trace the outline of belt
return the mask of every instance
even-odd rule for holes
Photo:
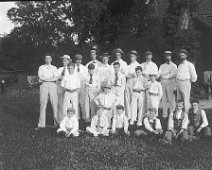
[[[58,81],[43,81],[40,83],[56,83]]]
[[[114,85],[116,84],[112,85],[116,87],[122,87],[119,85]]]
[[[107,111],[111,110],[111,108],[103,107],[104,110],[109,110]]]
[[[66,89],[65,91],[69,93],[73,93],[77,92],[77,90],[71,91]]]
[[[154,96],[159,96],[157,92],[157,94],[155,93],[153,93],[149,92],[149,95]]]
[[[169,79],[162,78],[164,79],[161,79],[166,81],[176,79],[174,77],[172,78],[167,78]]]
[[[185,79],[183,80],[177,79],[177,81],[190,81],[190,79]]]
[[[142,93],[140,92],[145,92],[145,90],[142,90],[138,91],[134,89],[133,88],[133,92]]]

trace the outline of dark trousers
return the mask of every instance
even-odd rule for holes
[[[123,137],[127,137],[127,135],[124,130],[124,128],[116,128],[116,133],[112,135],[115,137],[120,137],[118,136]]]
[[[168,132],[167,130],[164,136],[164,139],[170,142],[171,143],[174,136],[174,133],[173,132],[169,130]],[[180,134],[179,133],[178,139],[182,140],[180,141],[184,141],[188,140],[188,133],[186,130],[184,131]]]
[[[205,137],[211,136],[211,131],[210,127],[206,126],[208,127],[203,128],[199,134],[196,133],[198,132],[196,132],[199,127],[195,127],[191,125],[189,125],[188,128],[188,134],[192,136],[196,136]]]

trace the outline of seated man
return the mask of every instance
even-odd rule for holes
[[[152,136],[159,135],[163,134],[163,130],[159,119],[157,117],[157,109],[155,108],[149,108],[149,109],[143,122],[144,124],[144,130],[140,129],[136,130],[135,133],[136,136],[140,136],[144,135],[145,136],[147,135]]]
[[[162,139],[160,139],[160,143],[165,144],[172,144],[172,139],[174,138],[178,138],[182,141],[184,141],[188,140],[188,134],[187,130],[188,122],[188,117],[187,113],[184,112],[183,107],[184,105],[182,100],[180,100],[177,102],[177,106],[175,111],[171,113],[170,113],[168,121],[168,130],[165,134],[164,138]]]
[[[120,105],[117,105],[116,108],[116,114],[113,118],[112,125],[112,134],[123,137],[127,137],[129,135],[128,126],[129,126],[128,119],[125,114],[124,111],[124,106]]]
[[[109,136],[109,129],[108,131],[109,126],[108,119],[103,113],[103,107],[102,105],[98,105],[97,108],[97,114],[93,117],[91,122],[91,126],[86,128],[86,131],[91,134],[93,134],[96,138],[98,135]]]
[[[188,117],[189,121],[188,128],[189,139],[192,140],[198,139],[200,137],[210,137],[211,135],[211,130],[209,126],[208,127],[208,122],[205,111],[199,107],[199,101],[197,100],[193,100],[191,103],[192,107],[189,111]]]
[[[68,137],[71,135],[76,136],[74,137],[79,136],[79,131],[78,133],[79,127],[79,125],[78,118],[75,113],[75,110],[71,107],[70,106],[67,110],[67,114],[63,119],[60,124],[60,126],[58,130],[57,129],[57,133],[65,133],[65,136]]]

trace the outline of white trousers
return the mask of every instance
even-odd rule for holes
[[[86,130],[87,132],[94,135],[95,136],[99,136],[97,135],[101,134],[105,136],[108,136],[109,134],[109,130],[107,130],[97,131],[96,127],[95,129],[90,127],[87,127]]]
[[[67,113],[67,108],[69,107],[73,107],[75,111],[76,116],[79,118],[79,114],[78,110],[79,112],[78,108],[79,110],[78,96],[78,92],[71,93],[66,91],[65,91],[64,95],[63,106],[63,113],[66,117]]]
[[[183,100],[184,102],[184,108],[187,113],[190,107],[190,97],[191,85],[190,80],[186,80],[184,81],[177,81],[177,100]]]
[[[145,110],[145,102],[146,98],[145,96],[145,92],[137,93],[139,92],[133,92],[132,94],[131,111],[130,119],[131,119],[130,123],[132,126],[137,119],[137,124],[138,126],[142,126],[142,123]]]
[[[38,127],[40,127],[42,128],[46,126],[46,110],[48,99],[48,97],[50,97],[50,101],[53,109],[54,119],[54,125],[57,125],[57,117],[58,111],[57,113],[58,107],[58,99],[57,88],[57,84],[53,82],[43,82],[40,86],[40,116],[39,118]]]
[[[125,109],[126,115],[128,118],[129,119],[130,119],[131,111],[131,105],[130,107],[132,100],[132,89],[133,83],[132,85],[133,81],[132,80],[134,79],[128,79],[126,84],[125,93]]]
[[[63,119],[65,116],[64,112],[63,111],[63,105],[64,95],[65,91],[64,88],[59,85],[58,86],[58,123],[60,124]]]
[[[149,95],[147,92],[147,109],[152,108],[156,108],[157,110],[157,117],[158,115],[158,111],[160,100],[161,99],[157,96]]]
[[[174,79],[170,79],[172,80],[163,80],[161,81],[163,92],[162,101],[163,113],[163,117],[167,117],[168,115],[168,108],[170,112],[170,113],[174,111],[176,106],[175,96],[174,91],[176,87],[176,84]]]
[[[123,106],[124,106],[124,92],[125,90],[121,87],[117,86],[113,86],[112,90],[113,94],[115,94],[119,101],[119,104]]]

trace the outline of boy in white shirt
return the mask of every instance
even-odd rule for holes
[[[170,113],[168,121],[168,131],[165,132],[164,138],[159,140],[161,144],[172,144],[172,139],[174,138],[178,138],[182,141],[184,141],[188,140],[188,134],[187,130],[188,122],[188,117],[187,113],[182,109],[184,109],[183,106],[184,105],[182,100],[180,100],[177,102],[177,106],[175,111],[171,113]]]
[[[91,134],[95,137],[100,136],[98,135],[109,136],[109,129],[108,131],[109,125],[108,119],[103,113],[103,105],[98,105],[97,108],[97,113],[92,119],[90,127],[88,127],[87,126],[86,131]]]
[[[60,126],[58,130],[57,129],[57,133],[65,133],[65,136],[68,137],[71,135],[73,135],[75,137],[79,136],[79,131],[78,133],[79,128],[79,124],[78,119],[75,113],[75,110],[71,107],[70,106],[67,110],[67,114],[63,119],[60,124]]]
[[[113,118],[112,123],[112,134],[123,137],[129,136],[130,134],[128,130],[129,125],[128,120],[128,119],[125,114],[124,111],[124,106],[121,105],[117,105],[116,108],[116,114]]]
[[[140,136],[144,135],[145,136],[153,136],[158,135],[156,136],[163,134],[163,130],[159,119],[157,117],[157,112],[156,108],[150,108],[147,112],[146,117],[145,117],[143,122],[144,124],[144,130],[137,130],[135,131],[135,135]]]
[[[132,96],[131,109],[131,113],[130,120],[131,118],[130,125],[134,125],[134,123],[136,120],[137,118],[137,126],[142,126],[142,123],[145,110],[146,94],[146,90],[147,80],[146,78],[142,76],[142,68],[143,67],[139,66],[135,68],[136,76],[137,77],[133,79],[132,84]]]

